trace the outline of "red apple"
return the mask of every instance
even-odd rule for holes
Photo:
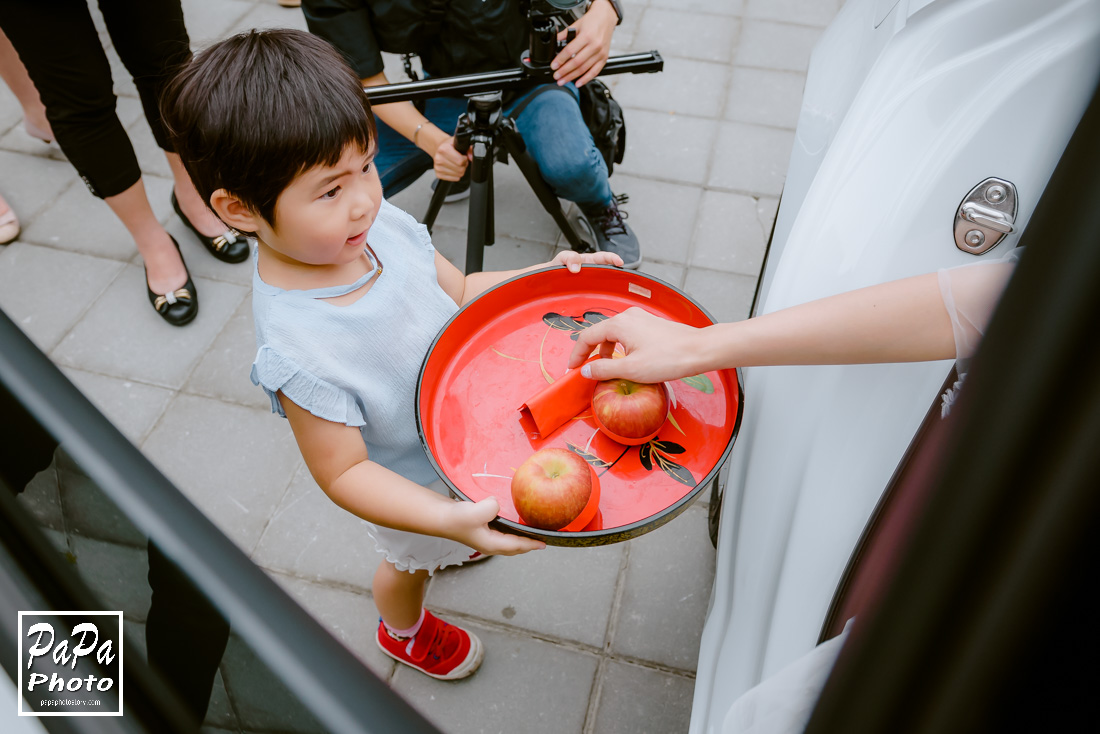
[[[530,526],[550,530],[557,530],[567,525],[580,515],[588,503],[592,490],[591,472],[586,461],[574,452],[561,448],[545,448],[536,452],[521,465],[512,478],[511,491],[513,502],[521,519]]]
[[[616,436],[630,440],[644,439],[653,435],[661,428],[667,418],[669,403],[665,386],[661,383],[656,384],[638,383],[622,378],[616,378],[598,382],[593,392],[592,405],[593,413],[600,426]]]

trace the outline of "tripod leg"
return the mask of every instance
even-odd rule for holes
[[[465,274],[483,271],[484,247],[486,243],[485,236],[486,208],[491,197],[488,182],[475,183],[471,182],[466,255]]]
[[[471,176],[465,274],[481,272],[483,268],[484,247],[491,242],[487,238],[489,233],[488,226],[489,208],[493,197],[491,177],[491,141],[475,140],[473,145],[474,157],[471,163]]]
[[[452,185],[451,182],[439,180],[436,187],[423,220],[423,222],[430,234],[436,218]]]
[[[558,199],[542,177],[537,165],[528,153],[521,137],[509,120],[501,125],[500,132],[506,149],[515,161],[544,208],[553,218],[566,237],[575,252],[590,252],[591,248],[584,242],[565,216]]]
[[[495,244],[495,201],[494,170],[495,150],[490,147],[490,154],[488,158],[487,169],[487,174],[489,194],[486,207],[486,235],[485,244],[488,246]]]

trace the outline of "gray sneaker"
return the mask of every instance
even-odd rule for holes
[[[581,221],[588,226],[598,250],[618,254],[622,259],[626,269],[637,269],[642,261],[640,245],[632,228],[624,221],[628,216],[627,212],[620,211],[619,205],[628,202],[627,194],[615,196],[609,206],[603,207],[581,207]]]
[[[470,196],[470,183],[469,168],[466,173],[458,182],[451,182],[451,186],[449,192],[444,198],[444,203],[452,203],[466,199]],[[440,179],[436,179],[431,182],[431,188],[434,194]]]

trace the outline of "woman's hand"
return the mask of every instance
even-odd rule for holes
[[[454,146],[454,137],[447,135],[433,126],[433,130],[439,133],[434,143],[433,166],[436,177],[442,180],[453,182],[459,181],[464,173],[469,161],[468,156],[457,151]]]
[[[568,367],[575,368],[585,362],[595,347],[603,358],[582,366],[582,375],[591,379],[600,380],[620,377],[644,383],[654,383],[687,377],[707,370],[699,368],[702,347],[705,343],[702,330],[658,317],[638,307],[633,307],[622,313],[589,327],[580,333],[569,360]],[[611,358],[617,344],[621,345],[626,356],[618,359]]]
[[[489,528],[488,523],[496,517],[499,511],[499,503],[495,498],[490,497],[476,503],[466,502],[455,502],[454,507],[450,509],[450,517],[447,523],[450,530],[449,537],[487,555],[516,555],[545,548],[545,543],[529,538],[503,533]]]
[[[617,254],[609,252],[580,253],[570,250],[563,250],[547,265],[565,265],[572,273],[579,273],[583,264],[611,265],[622,268],[623,263],[622,258]]]
[[[597,76],[606,63],[610,53],[611,38],[618,21],[618,16],[609,2],[596,2],[582,17],[569,27],[576,30],[576,37],[551,61],[551,67],[554,71],[554,76],[559,86],[576,79],[576,86],[580,87]],[[566,40],[568,32],[568,28],[558,34],[558,41]]]

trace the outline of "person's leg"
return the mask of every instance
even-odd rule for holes
[[[191,53],[180,0],[101,0],[100,5],[113,44],[137,88],[147,122],[159,147],[164,150],[174,179],[174,190],[181,209],[190,223],[207,237],[217,237],[228,229],[202,200],[172,147],[162,121],[159,104],[164,87],[178,68],[190,59]]]
[[[146,197],[134,148],[116,114],[110,67],[84,0],[57,0],[48,4],[33,0],[5,0],[0,3],[0,21],[41,96],[57,142],[93,194],[104,199],[133,236],[146,263],[149,285],[157,293],[168,293],[184,285],[188,277],[181,258],[170,237],[156,219]]]
[[[384,195],[390,197],[405,189],[425,171],[432,167],[431,159],[406,139],[376,117],[376,127],[378,138],[378,149],[374,160],[374,164],[379,175]]]
[[[217,217],[207,203],[203,201],[177,153],[164,151],[174,178],[174,192],[180,209],[190,224],[207,238],[215,238],[226,233],[229,228]],[[240,247],[247,248],[247,245],[242,238]]]
[[[0,384],[0,430],[0,479],[15,494],[21,493],[37,473],[45,469],[51,464],[58,442],[31,415],[4,385]]]
[[[215,675],[227,645],[230,629],[228,624],[218,611],[182,572],[151,541],[148,545],[149,572],[148,578],[152,596],[146,624],[146,637],[149,664],[168,682],[193,714],[196,728],[203,721],[209,702]]]
[[[189,276],[181,257],[170,237],[153,212],[141,178],[122,193],[103,199],[122,222],[133,238],[146,266],[148,286],[153,292],[159,294],[173,292],[185,284]]]
[[[53,134],[46,116],[45,107],[23,64],[7,36],[0,30],[0,75],[16,97],[23,109],[24,125],[27,133],[46,142],[52,141]]]
[[[427,571],[423,570],[412,573],[398,570],[393,564],[385,561],[379,565],[373,580],[372,589],[375,603],[383,622],[393,629],[407,629],[412,627],[420,620],[426,584],[429,576]]]
[[[23,63],[46,108],[46,113],[57,142],[90,189],[99,197],[116,195],[130,187],[140,176],[137,159],[126,133],[116,114],[110,67],[86,4],[81,0],[58,0],[49,4],[33,0],[6,0],[0,3],[0,23]]]
[[[425,569],[411,573],[398,570],[391,562],[383,561],[376,572],[372,588],[375,604],[382,618],[376,633],[376,643],[385,654],[428,675],[439,679],[450,680],[465,677],[476,671],[483,659],[484,647],[477,636],[460,627],[444,622],[423,608],[424,593],[429,574]]]
[[[584,207],[609,206],[613,200],[606,165],[594,142],[581,114],[575,91],[570,84],[542,92],[537,88],[512,104],[511,109],[522,106],[522,110],[516,119],[516,126],[544,178],[558,196]]]
[[[167,151],[173,150],[161,117],[159,105],[164,87],[182,65],[189,61],[191,53],[180,0],[98,0],[106,27],[116,52],[133,79],[147,120],[158,146]]]
[[[575,88],[571,84],[561,87],[537,88],[511,105],[509,112],[516,118],[516,126],[544,178],[558,196],[576,203],[589,227],[598,249],[619,254],[627,268],[638,268],[642,260],[640,244],[631,227],[624,221],[626,217],[610,187],[606,165],[594,142],[581,113]]]

